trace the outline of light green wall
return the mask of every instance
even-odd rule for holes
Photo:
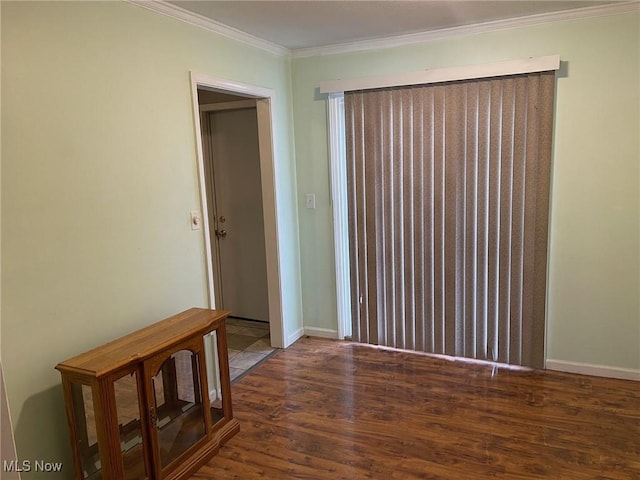
[[[585,19],[455,38],[409,46],[365,52],[295,59],[293,63],[293,81],[298,193],[316,192],[317,210],[300,209],[300,232],[305,326],[336,330],[336,309],[326,123],[326,97],[318,93],[319,81],[487,63],[525,57],[559,54],[569,70],[558,78],[551,214],[548,298],[548,359],[634,369],[640,369],[639,173],[640,153],[638,139],[640,129],[639,76],[640,48],[639,17],[637,13]]]
[[[2,355],[20,460],[65,461],[66,479],[71,477],[67,430],[59,374],[53,368],[61,360],[192,306],[207,306],[203,233],[190,230],[189,211],[199,208],[198,178],[189,71],[268,88],[276,91],[274,136],[278,194],[280,249],[286,261],[282,267],[283,309],[289,333],[301,329],[297,210],[293,148],[290,61],[130,4],[117,2],[1,2],[2,14],[2,320]],[[39,478],[33,473],[22,478]]]

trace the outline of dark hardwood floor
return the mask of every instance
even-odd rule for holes
[[[232,386],[234,413],[242,429],[192,479],[410,479],[601,479],[640,479],[640,383],[552,372],[512,370],[342,342],[304,337],[291,347],[279,353]]]

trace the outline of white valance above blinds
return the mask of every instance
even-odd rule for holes
[[[340,92],[404,86],[436,83],[523,74],[547,71],[558,70],[560,66],[560,54],[540,57],[533,57],[486,64],[428,70],[417,72],[334,80],[322,81],[320,87],[320,93],[336,93]]]

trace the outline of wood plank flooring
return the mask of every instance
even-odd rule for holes
[[[513,370],[343,342],[306,337],[270,359],[232,386],[234,415],[242,428],[192,479],[403,479],[548,479],[595,480],[640,479],[640,383],[552,372]]]

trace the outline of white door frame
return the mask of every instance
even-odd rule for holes
[[[328,97],[328,124],[330,169],[334,240],[336,287],[338,340],[352,335],[352,308],[349,251],[347,177],[345,134],[344,93],[331,93]]]
[[[281,285],[280,256],[278,246],[275,171],[272,130],[275,92],[269,89],[190,72],[194,126],[196,134],[196,143],[203,230],[209,299],[210,308],[216,308],[212,255],[209,234],[210,230],[204,170],[204,160],[202,148],[202,137],[197,89],[202,87],[245,96],[256,99],[260,160],[267,271],[270,334],[272,346],[281,348],[285,346]]]

